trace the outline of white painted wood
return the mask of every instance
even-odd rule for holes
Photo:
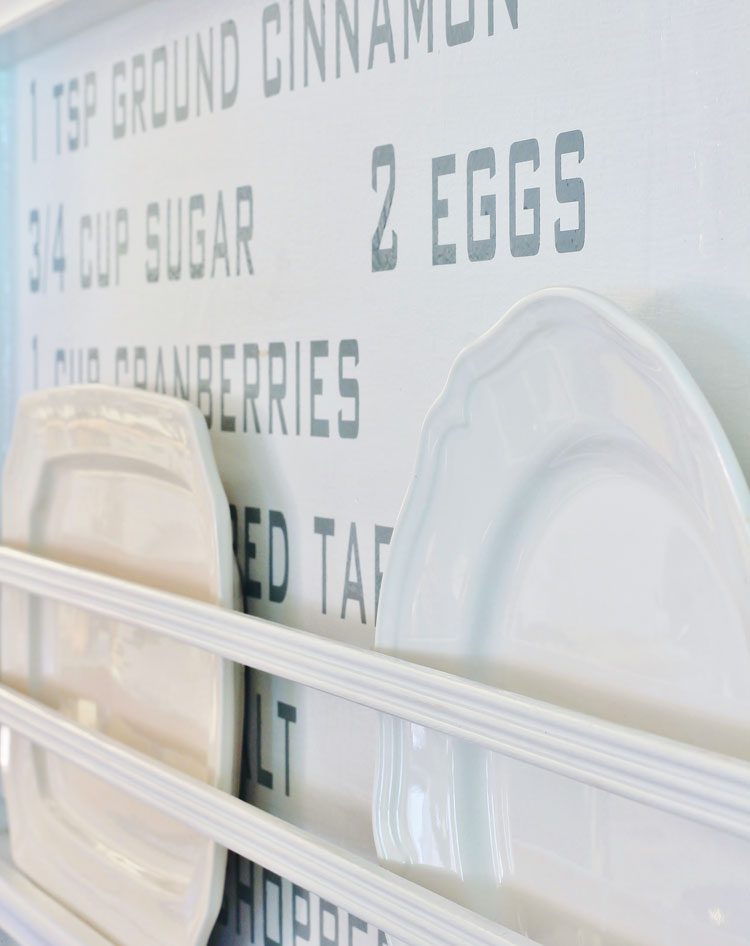
[[[202,832],[224,846],[281,874],[326,898],[335,898],[338,904],[384,929],[409,946],[532,946],[534,941],[505,929],[358,856],[353,855],[255,807],[151,759],[104,736],[85,729],[40,704],[5,687],[0,687],[0,721],[38,744],[65,757]],[[75,940],[31,939],[27,943],[67,946]],[[28,918],[33,908],[27,899],[15,910]],[[13,899],[0,887],[0,910]],[[80,940],[87,945],[101,946],[100,942]],[[48,917],[40,916],[39,931],[43,934],[42,924]]]
[[[745,762],[578,713],[381,654],[259,619],[44,559],[4,547],[0,549],[0,582],[150,629],[262,671],[266,671],[384,713],[406,719],[581,782],[750,839],[750,764]]]

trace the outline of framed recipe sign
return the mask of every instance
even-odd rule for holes
[[[609,297],[665,338],[693,373],[726,430],[746,473],[750,470],[750,190],[745,186],[750,114],[743,106],[750,8],[744,2],[550,0],[186,0],[89,4],[69,2],[10,4],[2,16],[0,106],[4,212],[0,221],[2,440],[6,443],[16,395],[61,384],[101,382],[166,392],[194,402],[205,417],[228,496],[247,612],[364,647],[371,647],[392,532],[413,469],[420,426],[459,351],[493,325],[512,302],[545,285],[580,285]],[[242,795],[256,805],[374,859],[371,819],[378,733],[375,713],[287,681],[253,673],[247,693]],[[382,946],[386,934],[266,869],[232,858],[214,944]]]

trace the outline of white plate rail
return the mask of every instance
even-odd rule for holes
[[[0,685],[0,720],[46,749],[56,752],[206,834],[227,848],[337,902],[346,909],[377,924],[408,946],[449,946],[455,944],[486,946],[533,946],[530,940],[500,927],[400,877],[230,795],[168,767],[99,734],[86,729],[34,701]]]
[[[396,659],[284,626],[0,547],[0,583],[147,628],[245,665],[295,681],[378,711],[407,719],[575,780],[750,839],[750,764]],[[382,928],[408,946],[529,945],[531,941],[252,806],[152,760],[100,734],[87,730],[22,694],[0,686],[0,722],[190,824],[234,851],[290,878]],[[6,868],[0,870],[0,926],[5,914],[12,922],[24,901]],[[31,938],[20,942],[68,945],[70,939]],[[37,905],[41,923],[45,912]]]

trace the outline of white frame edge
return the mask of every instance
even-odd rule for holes
[[[32,0],[24,11],[12,17],[0,20],[0,69],[8,68],[58,42],[83,30],[151,0],[51,0]]]

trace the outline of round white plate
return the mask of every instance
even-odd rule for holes
[[[3,498],[3,539],[6,544],[44,556],[221,605],[232,606],[234,577],[230,516],[202,416],[186,402],[149,393],[96,385],[37,392],[21,400],[5,470]],[[120,946],[204,944],[220,907],[226,852],[201,835],[65,761],[13,736],[3,770],[13,861],[31,879]],[[233,665],[207,653],[79,609],[3,589],[0,649],[3,682],[153,757],[231,792],[234,786],[240,679]]]
[[[416,472],[394,534],[376,634],[376,648],[526,695],[737,756],[750,757],[750,555],[747,487],[726,438],[696,385],[666,345],[605,300],[581,290],[544,290],[522,301],[457,360],[444,391],[424,424]],[[734,944],[750,930],[750,846],[739,841],[398,721],[384,718],[374,808],[375,839],[382,859],[426,884],[548,944],[583,946],[618,943]]]

